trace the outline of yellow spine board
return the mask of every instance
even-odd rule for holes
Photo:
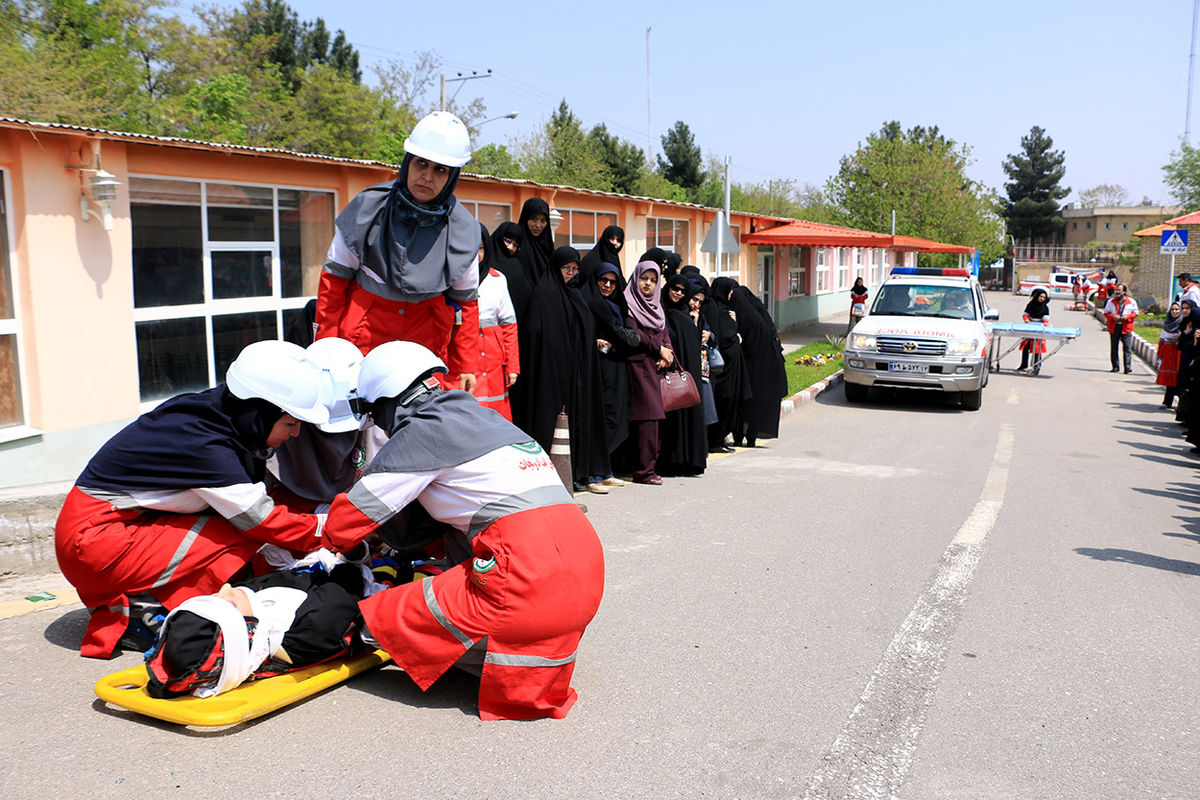
[[[145,666],[141,665],[104,676],[94,685],[97,696],[106,702],[154,718],[183,725],[206,727],[231,725],[257,718],[340,683],[357,674],[390,662],[391,658],[381,649],[316,665],[283,675],[246,682],[229,691],[213,697],[202,698],[191,695],[167,699],[156,699],[149,696],[145,688],[149,679]]]

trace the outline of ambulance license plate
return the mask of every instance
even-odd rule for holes
[[[901,363],[889,362],[889,371],[894,372],[917,373],[928,373],[928,365],[916,363]]]

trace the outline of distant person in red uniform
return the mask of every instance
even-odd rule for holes
[[[1177,389],[1177,382],[1180,360],[1180,354],[1178,345],[1181,333],[1181,327],[1184,319],[1180,303],[1174,302],[1169,308],[1161,330],[1157,350],[1157,360],[1158,364],[1156,383],[1165,387],[1164,395],[1161,407],[1165,409],[1172,408]]]
[[[343,552],[416,501],[434,518],[463,532],[471,541],[474,557],[436,576],[380,592],[359,604],[370,635],[424,691],[463,657],[482,658],[479,710],[482,719],[564,718],[578,697],[570,685],[579,640],[599,607],[604,581],[603,553],[597,534],[565,488],[548,456],[530,436],[460,391],[443,391],[434,376],[446,368],[433,353],[411,342],[391,342],[368,353],[359,373],[358,396],[369,405],[372,419],[391,435],[356,486],[333,502],[325,529],[326,546]]]
[[[473,390],[478,362],[477,255],[480,242],[480,226],[453,194],[461,169],[471,158],[468,130],[455,115],[439,110],[420,120],[404,143],[405,153],[397,180],[371,187],[358,194],[336,218],[336,231],[319,284],[316,313],[317,337],[339,336],[356,344],[365,353],[385,341],[404,340],[422,343],[450,365],[447,380],[458,389]]]
[[[80,648],[83,656],[109,658],[117,647],[148,647],[154,630],[130,630],[131,606],[174,608],[190,597],[216,592],[267,543],[303,553],[321,547],[319,516],[295,512],[273,501],[264,483],[266,452],[298,434],[301,420],[319,425],[328,419],[317,372],[304,361],[304,349],[280,340],[250,344],[230,366],[224,383],[202,392],[178,395],[143,415],[110,439],[93,457],[68,495],[56,522],[55,541],[59,567],[92,613]]]

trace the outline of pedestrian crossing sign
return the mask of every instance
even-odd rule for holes
[[[1160,249],[1160,254],[1182,255],[1187,253],[1187,246],[1188,230],[1164,230],[1161,232]]]

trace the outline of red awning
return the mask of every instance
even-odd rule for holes
[[[969,254],[974,252],[974,248],[932,241],[915,237],[903,236],[894,236],[891,245],[893,249],[931,253]]]
[[[1174,226],[1182,226],[1200,224],[1200,211],[1196,211],[1188,214],[1167,220],[1164,224]]]
[[[915,237],[889,235],[806,221],[795,221],[743,236],[742,244],[785,246],[852,247],[876,248],[933,253],[968,254],[974,252],[974,248],[937,242]]]
[[[886,248],[890,246],[891,236],[825,224],[803,221],[794,221],[776,227],[742,236],[742,244],[786,246],[812,246]]]

